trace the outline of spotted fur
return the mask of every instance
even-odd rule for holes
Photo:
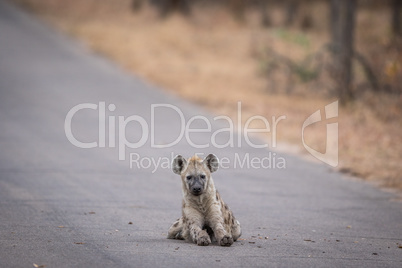
[[[168,239],[182,239],[192,241],[201,246],[208,246],[214,239],[222,246],[230,246],[241,236],[241,229],[240,224],[235,218],[232,211],[220,196],[219,192],[215,188],[211,173],[216,171],[219,167],[218,160],[215,155],[210,154],[203,160],[196,156],[194,156],[187,160],[178,154],[173,162],[173,171],[181,176],[183,197],[182,210],[182,217],[176,220],[169,229],[168,234]]]

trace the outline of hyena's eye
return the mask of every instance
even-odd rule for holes
[[[205,179],[206,176],[204,175],[200,175],[201,180],[202,179]]]
[[[191,180],[192,176],[190,175],[189,174],[186,178],[187,180]]]

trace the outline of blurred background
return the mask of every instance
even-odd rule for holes
[[[339,170],[360,177],[387,187],[402,189],[402,36],[402,25],[401,20],[402,0],[311,0],[307,1],[287,0],[113,0],[96,1],[92,0],[11,0],[27,10],[36,14],[59,29],[79,39],[92,50],[109,58],[140,77],[173,93],[205,107],[217,114],[235,117],[237,113],[237,102],[242,101],[243,121],[256,114],[266,117],[286,115],[287,119],[279,126],[277,139],[279,144],[277,150],[304,152],[301,139],[301,131],[304,120],[315,111],[336,100],[340,100],[339,131]],[[306,142],[318,151],[325,149],[326,121],[311,126],[306,131]]]

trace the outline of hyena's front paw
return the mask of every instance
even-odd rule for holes
[[[204,236],[200,236],[197,240],[197,245],[200,246],[208,246],[211,242],[210,237],[207,235],[202,235]]]
[[[233,243],[234,242],[232,237],[227,235],[225,235],[219,242],[221,246],[231,246]]]

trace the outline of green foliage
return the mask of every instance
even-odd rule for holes
[[[305,34],[301,33],[294,33],[290,31],[283,28],[279,28],[279,29],[274,30],[273,35],[287,42],[298,45],[302,47],[307,49],[310,48],[311,44],[309,39]]]
[[[294,72],[302,82],[309,82],[318,78],[318,74],[319,74],[318,70],[312,69],[302,64],[298,65],[295,65],[293,70]]]
[[[269,76],[272,72],[276,70],[280,70],[283,72],[289,72],[302,82],[307,83],[312,81],[318,79],[320,72],[318,66],[311,66],[313,65],[311,61],[312,59],[311,55],[307,57],[307,58],[300,62],[296,62],[283,55],[281,55],[274,51],[269,49],[266,52],[265,56],[261,59],[260,64],[260,68]]]

